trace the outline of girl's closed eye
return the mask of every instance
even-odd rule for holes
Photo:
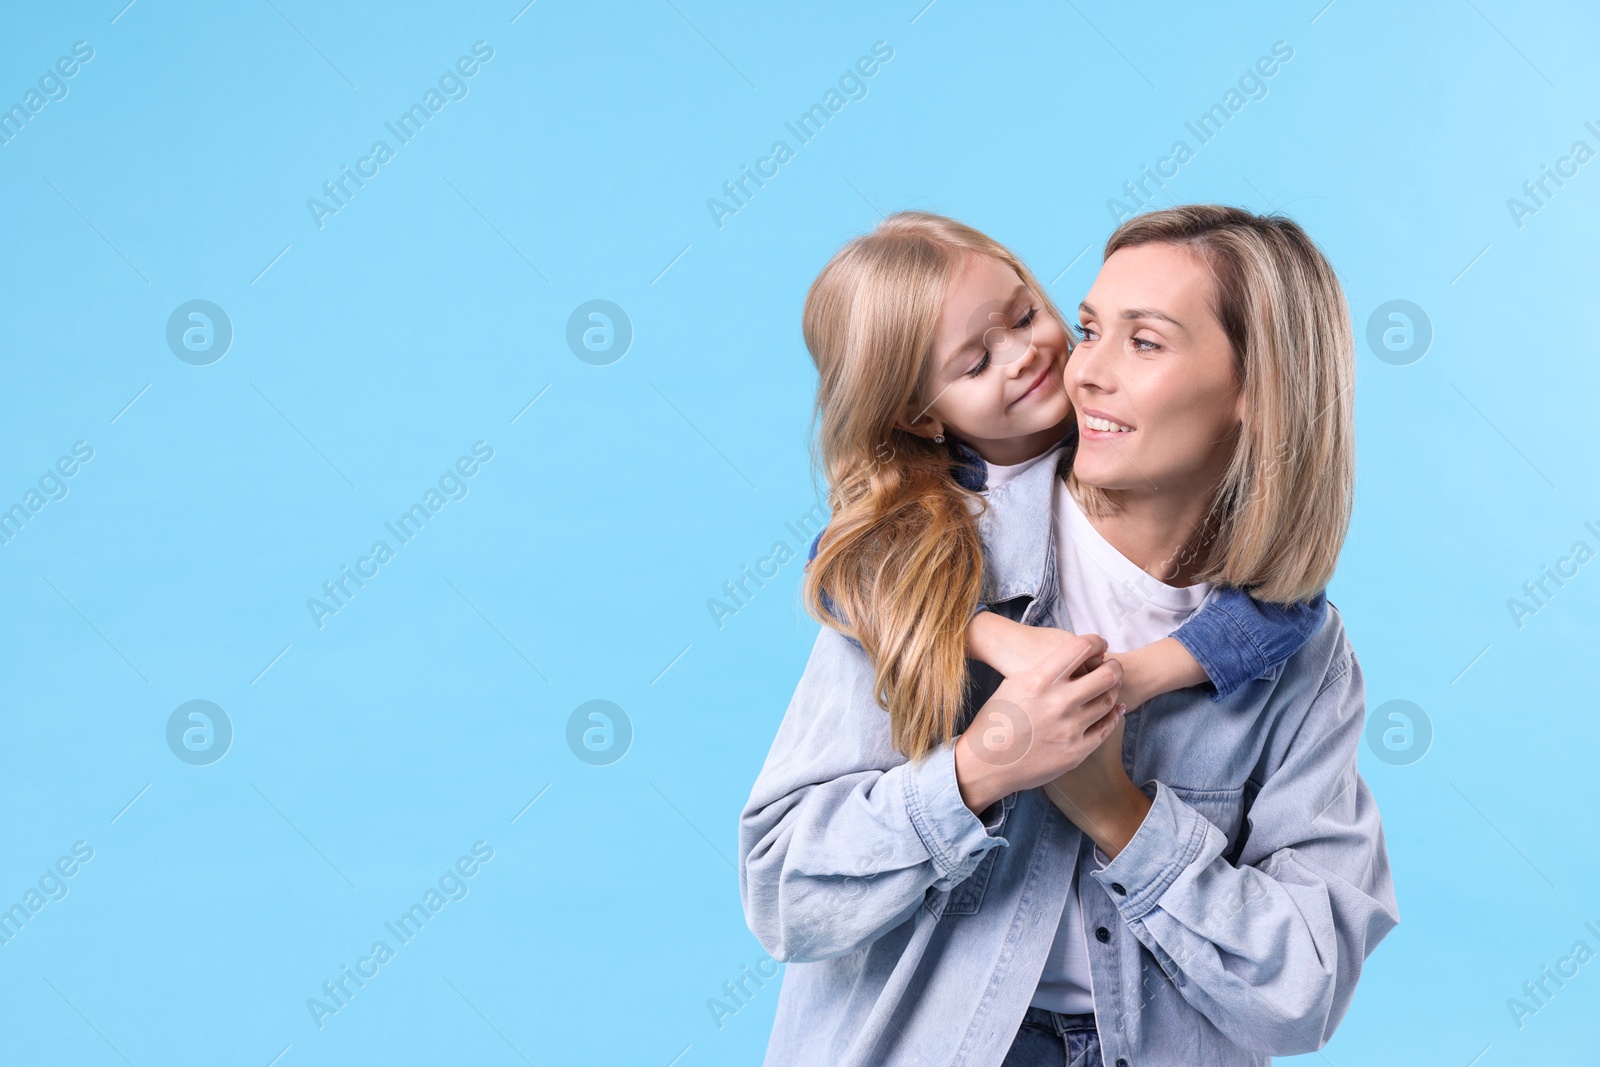
[[[966,374],[967,377],[977,377],[991,364],[990,352],[985,348],[980,358]],[[1038,307],[1030,307],[1018,322],[1011,329],[1023,329],[1033,324],[1038,312]]]

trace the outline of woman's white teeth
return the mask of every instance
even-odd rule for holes
[[[1106,419],[1085,415],[1084,419],[1085,423],[1090,429],[1107,432],[1132,432],[1132,427],[1125,426]]]

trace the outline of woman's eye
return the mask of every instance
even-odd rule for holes
[[[1147,352],[1155,351],[1160,348],[1159,343],[1136,337],[1135,337],[1131,339],[1136,347],[1136,351]]]
[[[1072,324],[1070,329],[1080,341],[1091,341],[1097,338],[1091,326]]]

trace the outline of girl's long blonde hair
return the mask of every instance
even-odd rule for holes
[[[1136,216],[1121,225],[1106,242],[1105,259],[1124,248],[1157,242],[1188,248],[1213,276],[1214,311],[1234,350],[1236,372],[1244,393],[1245,415],[1238,441],[1205,523],[1188,549],[1203,567],[1197,579],[1242,588],[1259,600],[1284,604],[1310,599],[1330,581],[1348,527],[1354,489],[1354,342],[1345,296],[1332,265],[1297,223],[1280,215],[1265,216],[1221,205],[1186,205]],[[1117,494],[1072,481],[1074,492],[1090,514],[1105,514],[1118,508]]]
[[[888,216],[870,233],[851,240],[830,260],[808,291],[803,314],[803,337],[818,370],[816,466],[826,477],[831,518],[804,579],[804,600],[812,616],[860,642],[874,668],[874,696],[890,717],[893,744],[909,759],[919,758],[954,736],[967,685],[965,631],[981,592],[983,563],[977,521],[985,500],[957,483],[951,450],[893,425],[909,405],[926,405],[934,332],[947,292],[970,254],[993,256],[1016,271],[1042,310],[1060,319],[1060,313],[1028,268],[1008,249],[971,227],[937,214],[907,211]]]

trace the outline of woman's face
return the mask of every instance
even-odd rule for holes
[[[948,292],[937,323],[922,412],[911,410],[904,421],[919,433],[951,432],[972,446],[989,462],[1008,465],[1031,458],[1062,438],[1071,409],[1061,383],[1068,350],[1064,327],[1037,301],[1015,270],[994,256],[970,254]]]
[[[1107,259],[1079,310],[1081,340],[1066,367],[1066,390],[1076,410],[1081,438],[1073,470],[1082,484],[1134,493],[1206,495],[1214,491],[1232,456],[1242,416],[1243,400],[1233,349],[1213,309],[1213,280],[1195,253],[1174,244],[1152,243],[1121,249]]]

